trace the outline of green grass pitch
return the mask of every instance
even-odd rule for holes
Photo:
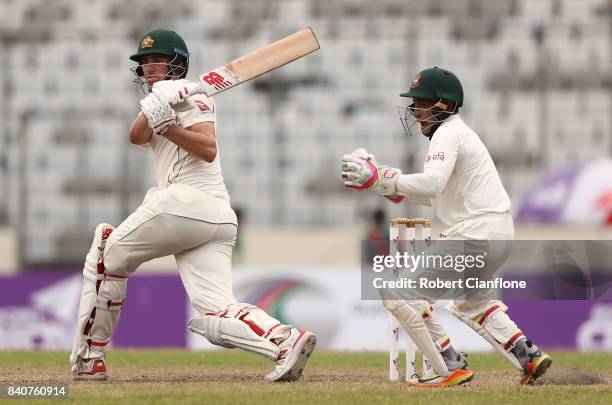
[[[409,388],[404,383],[388,381],[388,355],[384,353],[345,353],[314,351],[301,380],[293,383],[266,383],[262,376],[271,369],[273,363],[253,355],[235,350],[227,350],[212,352],[190,352],[178,350],[115,350],[106,355],[110,378],[108,382],[72,382],[69,369],[68,354],[62,352],[0,351],[0,385],[15,384],[69,384],[70,403],[184,404],[189,403],[233,404],[313,404],[317,403],[332,404],[471,404],[608,404],[612,404],[612,354],[594,353],[552,352],[554,364],[539,385],[528,387],[518,386],[519,373],[497,354],[473,354],[467,360],[476,373],[475,379],[465,386],[434,390]],[[49,400],[35,400],[36,404],[49,403],[58,405],[67,401]],[[19,403],[11,399],[0,402]]]

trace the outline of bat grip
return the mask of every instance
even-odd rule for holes
[[[196,82],[187,82],[186,85],[188,89],[190,95],[201,94],[207,94],[205,87],[200,83]]]

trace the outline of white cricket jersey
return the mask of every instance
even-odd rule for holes
[[[422,173],[401,175],[397,180],[398,193],[407,195],[417,199],[429,198],[437,217],[449,228],[447,232],[467,235],[459,230],[473,227],[468,225],[486,217],[494,232],[511,235],[513,231],[511,212],[511,203],[488,151],[476,133],[468,127],[457,113],[447,119],[435,132],[431,140]]]
[[[230,198],[223,180],[220,161],[219,150],[213,162],[207,162],[190,154],[163,136],[152,135],[150,145],[154,154],[154,162],[157,181],[160,190],[152,190],[153,194],[165,189],[172,189],[172,193],[179,194],[176,208],[171,210],[175,214],[217,223],[228,222],[235,222],[235,216],[229,205]],[[213,99],[203,95],[194,95],[189,98],[191,108],[185,112],[177,112],[182,128],[187,128],[201,122],[210,122],[215,123],[215,104]],[[194,199],[202,200],[202,204],[194,204]]]

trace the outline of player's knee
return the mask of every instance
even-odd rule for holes
[[[102,260],[102,264],[107,274],[126,277],[133,273],[141,263],[134,255],[134,247],[116,240],[114,236],[111,235]]]
[[[111,235],[114,230],[112,225],[105,223],[101,223],[95,229],[91,246],[89,251],[86,256],[83,274],[86,279],[93,280],[98,279],[98,275],[103,273],[100,268],[99,263],[100,258],[104,251]]]
[[[402,319],[411,324],[419,323],[428,317],[432,317],[432,307],[429,302],[422,300],[387,300],[383,301],[385,308],[391,312],[397,319]]]
[[[506,312],[508,307],[501,301],[484,300],[479,303],[459,302],[454,304],[454,310],[464,316],[476,322],[480,325],[483,326],[496,314],[500,312]]]
[[[97,226],[94,232],[92,246],[90,250],[96,249],[97,250],[105,246],[108,240],[113,232],[115,228],[111,225],[107,223],[101,223],[97,225]]]

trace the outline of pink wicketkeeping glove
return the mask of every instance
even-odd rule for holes
[[[364,148],[358,148],[350,154],[344,155],[342,159],[342,176],[345,187],[361,190],[369,189],[379,194],[387,197],[392,201],[398,203],[404,198],[401,196],[397,196],[397,191],[396,186],[398,177],[402,174],[401,170],[377,163],[373,155],[368,153]]]

